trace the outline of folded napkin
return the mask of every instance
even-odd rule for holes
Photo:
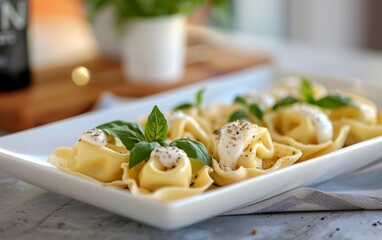
[[[337,210],[349,210],[364,209],[371,210],[382,209],[382,161],[380,161],[354,172],[347,174],[317,185],[309,187],[300,187],[260,202],[256,203],[228,212],[222,215],[233,215],[257,213],[283,212],[300,211],[314,211]]]

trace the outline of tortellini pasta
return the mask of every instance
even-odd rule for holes
[[[291,165],[297,161],[301,155],[301,151],[295,148],[272,142],[271,137],[267,129],[243,120],[238,120],[225,125],[219,130],[215,132],[215,146],[213,164],[214,171],[211,175],[214,180],[218,185],[222,186],[230,184],[260,175],[266,173]]]
[[[382,122],[380,117],[382,113],[378,113],[378,110],[375,104],[371,101],[358,95],[346,92],[340,92],[344,95],[348,97],[354,101],[358,106],[347,106],[335,109],[329,111],[329,116],[332,120],[335,126],[340,127],[346,125],[350,126],[350,131],[345,144],[348,145],[363,141],[382,135]]]
[[[83,133],[73,147],[74,148],[65,147],[54,150],[49,157],[49,162],[63,170],[78,173],[104,183],[112,183],[110,182],[121,180],[123,172],[120,164],[129,162],[130,153],[119,140],[106,134],[101,130],[97,129],[93,129]]]
[[[238,110],[242,110],[244,108],[238,104],[233,104],[231,105],[225,104],[218,102],[214,102],[207,106],[203,109],[201,115],[207,120],[211,127],[211,133],[219,129],[224,125],[226,124],[229,119],[230,115],[234,112]]]
[[[209,150],[211,142],[210,135],[207,133],[206,128],[209,129],[206,123],[203,128],[199,121],[197,121],[195,117],[190,116],[182,112],[179,111],[172,114],[168,119],[168,137],[170,140],[174,140],[182,138],[186,138],[196,140],[202,142]]]
[[[264,116],[264,124],[269,130],[274,140],[279,143],[286,144],[299,149],[302,151],[302,155],[299,161],[304,161],[338,149],[342,148],[347,137],[350,127],[346,125],[340,126],[334,126],[326,114],[317,107],[306,104],[294,104],[294,105],[283,107]]]
[[[200,194],[208,189],[212,185],[213,181],[209,175],[212,170],[209,166],[205,166],[194,176],[192,176],[192,167],[191,162],[186,153],[182,150],[175,147],[160,147],[153,150],[147,163],[138,167],[130,169],[128,168],[128,164],[123,164],[122,167],[124,169],[123,182],[126,183],[130,191],[134,195],[139,195],[147,198],[165,201],[175,200],[189,196]]]
[[[238,96],[231,104],[218,103],[202,104],[201,91],[197,94],[196,102],[184,104],[165,115],[155,106],[150,116],[140,118],[137,123],[118,121],[104,124],[83,133],[73,147],[63,147],[55,149],[50,155],[48,161],[60,169],[104,184],[126,189],[133,195],[160,201],[172,201],[201,194],[219,187],[228,185],[275,171],[279,169],[311,159],[361,141],[382,135],[382,115],[372,101],[352,93],[338,91],[333,93],[321,85],[294,77],[289,77],[283,82],[265,92],[251,90],[242,96]]]
[[[301,78],[297,76],[289,76],[284,79],[277,85],[269,90],[270,94],[277,99],[280,99],[291,95],[298,98],[302,98],[301,93]],[[319,98],[326,95],[327,91],[325,87],[319,84],[315,83],[312,84],[313,97],[315,98]]]

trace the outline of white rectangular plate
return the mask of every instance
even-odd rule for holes
[[[148,114],[154,105],[158,105],[162,111],[166,111],[179,102],[193,100],[195,92],[204,86],[207,90],[205,94],[206,102],[213,100],[228,102],[232,101],[233,97],[250,89],[255,88],[260,90],[275,83],[276,75],[270,68],[264,67],[240,72],[190,86],[152,96],[110,109],[95,112],[25,131],[5,136],[0,138],[0,169],[25,181],[49,190],[59,193],[149,225],[168,230],[180,228],[217,215],[250,203],[257,202],[297,187],[309,185],[321,182],[369,164],[382,157],[382,138],[380,137],[345,148],[312,160],[297,164],[275,172],[205,193],[201,195],[169,203],[161,203],[133,196],[126,190],[120,190],[104,186],[88,180],[61,171],[47,163],[48,154],[54,149],[61,146],[73,146],[80,133],[102,123],[118,119],[130,121],[134,121],[140,116]],[[355,79],[334,79],[318,77],[312,79],[330,88],[340,88],[366,95],[377,103],[382,103],[381,87],[371,86]]]

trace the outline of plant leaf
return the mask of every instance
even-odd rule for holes
[[[323,108],[328,108],[330,109],[337,108],[345,106],[353,106],[357,107],[358,105],[356,102],[349,98],[345,96],[341,95],[328,95],[324,97],[315,102],[315,105],[319,106]]]
[[[154,106],[154,107],[148,118],[145,128],[144,134],[147,142],[153,142],[157,140],[165,140],[167,135],[167,130],[168,126],[167,125],[167,121],[162,113],[157,106]]]
[[[310,81],[305,77],[301,77],[300,91],[302,96],[304,100],[305,101],[309,103],[314,103],[313,88],[313,87]]]
[[[178,148],[184,150],[189,158],[192,158],[197,160],[201,162],[206,165],[211,166],[212,162],[211,157],[210,157],[206,148],[203,144],[197,141],[189,139],[178,139],[170,143],[170,145]]]
[[[157,142],[143,142],[143,141],[138,143],[131,149],[130,154],[129,169],[131,169],[132,168],[138,164],[143,161],[147,161],[150,157],[151,152],[156,148],[160,146]]]
[[[255,103],[251,103],[249,107],[249,111],[254,115],[261,121],[262,121],[262,119],[264,112],[264,108],[260,105]]]
[[[173,111],[178,111],[191,108],[195,106],[191,103],[187,102],[186,103],[182,103],[178,105],[173,108]]]
[[[119,138],[126,148],[130,150],[134,147],[135,144],[139,142],[144,140],[145,138],[143,134],[143,128],[139,125],[135,123],[131,123],[118,120],[119,121],[114,121],[97,126],[96,128],[100,129],[113,136]]]
[[[246,120],[250,121],[249,116],[248,118],[247,114],[242,111],[238,110],[231,114],[229,118],[229,122],[232,122],[238,120]]]
[[[245,106],[249,104],[248,103],[246,99],[244,97],[240,96],[236,96],[234,100],[234,103],[237,103],[245,105]]]
[[[279,108],[280,107],[291,105],[300,101],[296,98],[292,96],[288,96],[286,97],[285,97],[279,100],[273,105],[272,109],[275,110]]]
[[[196,101],[195,105],[197,108],[201,108],[200,107],[203,101],[203,94],[205,91],[205,89],[203,88],[199,90],[196,94]]]

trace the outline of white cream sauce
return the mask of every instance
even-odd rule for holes
[[[103,131],[99,129],[93,128],[95,129],[91,129],[82,133],[79,138],[79,141],[84,141],[94,145],[101,146],[106,146],[107,142],[107,137]]]
[[[236,169],[236,164],[238,160],[246,145],[255,134],[257,125],[250,123],[247,121],[236,120],[238,121],[231,122],[223,126],[219,131],[215,132],[218,142],[217,150],[219,155],[219,164],[221,168],[225,171],[231,171]]]
[[[187,155],[183,150],[176,147],[159,147],[154,149],[151,153],[150,158],[156,159],[162,165],[167,169],[171,169],[175,167],[181,158],[187,157]]]
[[[316,129],[317,135],[317,142],[320,143],[326,142],[332,140],[333,136],[333,128],[332,124],[327,116],[322,112],[315,108],[302,104],[296,104],[290,107],[294,111],[310,118]]]

